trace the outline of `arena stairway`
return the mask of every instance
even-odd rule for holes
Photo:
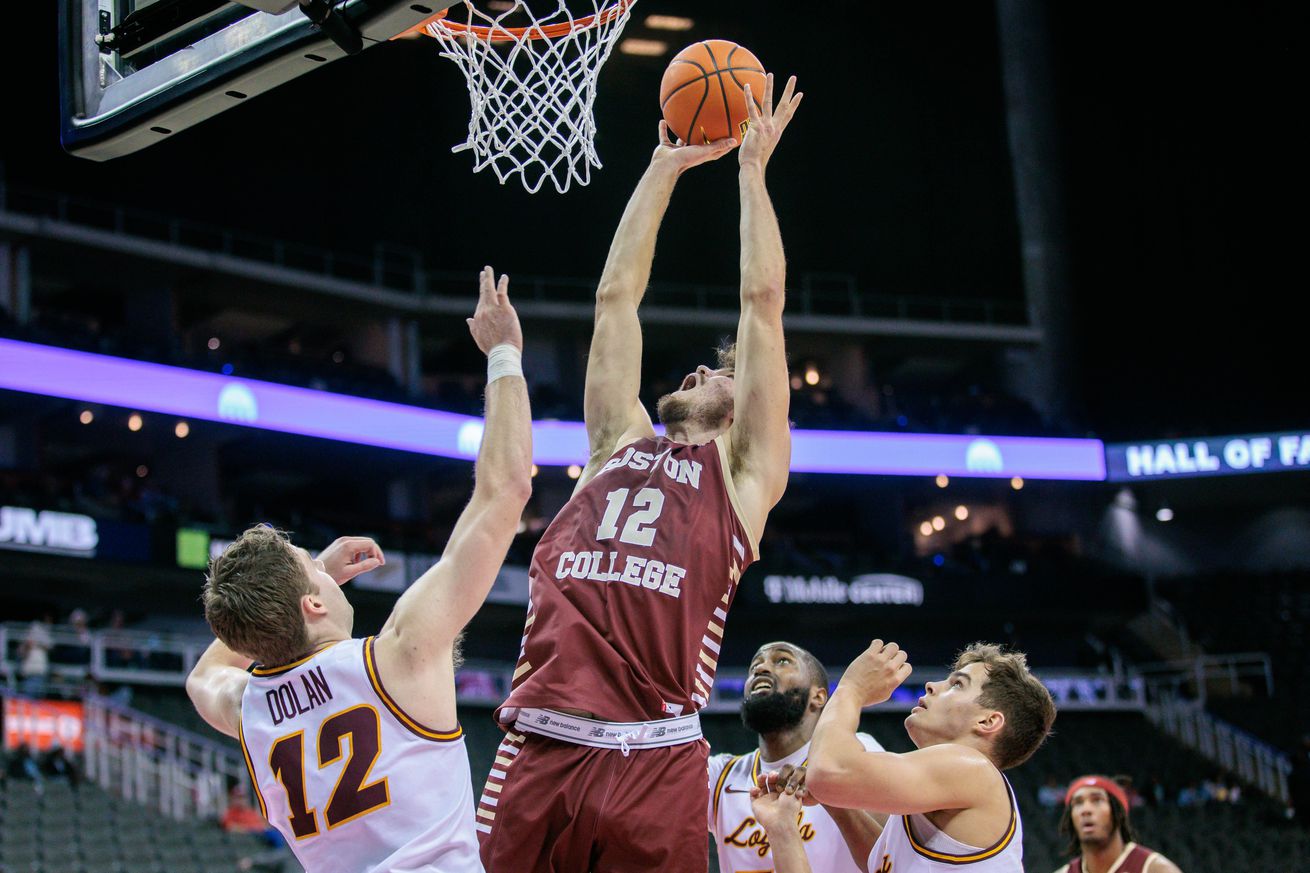
[[[1230,573],[1161,580],[1157,589],[1181,615],[1191,636],[1210,654],[1241,651],[1268,652],[1272,663],[1275,693],[1269,699],[1259,687],[1247,694],[1224,697],[1212,693],[1206,702],[1207,708],[1222,718],[1286,750],[1295,750],[1310,731],[1310,699],[1300,691],[1310,685],[1310,574],[1300,572],[1257,574]]]

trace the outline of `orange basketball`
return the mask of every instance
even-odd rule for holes
[[[734,136],[740,141],[746,130],[747,112],[743,86],[749,83],[757,106],[765,87],[765,71],[760,62],[750,51],[730,41],[717,39],[698,42],[682,50],[672,59],[661,80],[660,102],[663,115],[673,135],[686,144],[702,144]]]

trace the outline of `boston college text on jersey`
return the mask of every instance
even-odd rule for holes
[[[675,598],[680,596],[680,584],[688,572],[683,567],[636,555],[621,557],[617,550],[562,551],[554,573],[556,580],[570,578],[600,582],[619,582],[648,589]],[[596,541],[614,540],[630,545],[650,546],[654,540],[656,522],[663,510],[666,494],[658,487],[644,487],[633,493],[631,488],[617,488],[607,493],[605,510],[595,536]],[[663,471],[669,481],[666,487],[686,487],[699,490],[703,464],[699,461],[672,458],[672,445],[657,453],[645,452],[630,446],[606,463],[597,475],[622,467],[638,471]],[[627,518],[620,532],[618,525],[620,515],[628,507],[634,510]]]

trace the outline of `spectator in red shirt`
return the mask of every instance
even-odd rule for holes
[[[228,806],[221,819],[220,823],[223,830],[230,832],[263,834],[270,829],[270,825],[256,809],[250,805],[245,793],[239,786],[234,786],[229,793]]]

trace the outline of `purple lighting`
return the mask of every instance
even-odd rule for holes
[[[791,469],[796,472],[934,476],[940,474],[959,477],[1047,479],[1101,481],[1105,478],[1104,448],[1100,440],[956,435],[904,434],[794,430]]]
[[[481,418],[380,401],[8,340],[0,338],[0,389],[18,391],[444,457],[475,458],[483,429]],[[806,473],[981,477],[1102,481],[1105,477],[1104,446],[1098,440],[926,435],[794,430],[792,471]],[[561,466],[584,463],[589,451],[583,423],[542,421],[534,423],[534,460],[542,466]]]

